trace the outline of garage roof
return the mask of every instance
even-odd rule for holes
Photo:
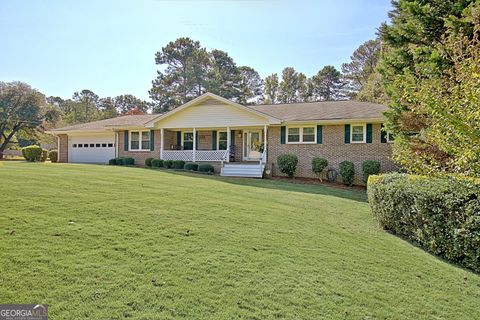
[[[115,127],[141,127],[151,120],[159,116],[159,114],[146,114],[144,115],[133,115],[119,116],[119,117],[102,120],[87,123],[83,123],[60,128],[55,129],[51,130],[52,132],[73,131],[98,131],[111,129]]]

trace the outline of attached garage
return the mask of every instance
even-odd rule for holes
[[[115,157],[115,133],[109,131],[109,133],[90,135],[68,135],[68,162],[75,163],[107,163],[108,160]]]

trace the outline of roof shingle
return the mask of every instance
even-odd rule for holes
[[[348,101],[329,101],[302,103],[279,104],[267,105],[262,105],[250,106],[254,109],[285,121],[329,120],[356,119],[379,119],[383,118],[383,113],[387,110],[386,106],[372,103],[346,100]]]
[[[159,114],[147,114],[143,115],[133,115],[119,116],[119,117],[102,120],[87,123],[83,123],[60,128],[55,129],[52,131],[71,131],[98,130],[102,130],[117,126],[142,126],[149,121],[161,115]]]

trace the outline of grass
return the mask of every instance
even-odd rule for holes
[[[371,216],[364,192],[336,189],[318,185],[298,185],[280,181],[232,179],[148,169],[86,165],[0,162],[0,302],[5,303],[49,303],[50,319],[234,319],[472,319],[479,314],[480,276],[443,262],[406,242],[379,229]]]

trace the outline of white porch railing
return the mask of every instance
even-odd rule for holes
[[[163,160],[178,160],[189,161],[193,161],[193,150],[164,150],[162,156]]]
[[[193,156],[195,151],[195,161],[204,162],[213,162],[222,161],[227,150],[195,150],[197,151],[189,150],[164,150],[162,156],[163,160],[174,160],[193,161]]]

